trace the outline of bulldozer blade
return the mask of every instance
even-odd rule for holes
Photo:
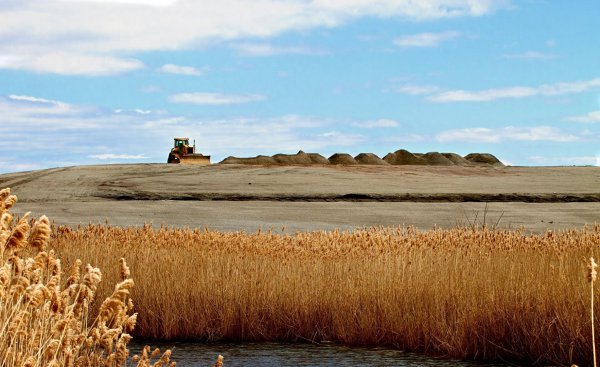
[[[188,155],[180,157],[180,164],[199,165],[207,165],[211,164],[210,161],[210,156],[198,155]]]

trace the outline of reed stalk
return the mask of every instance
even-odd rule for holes
[[[590,303],[590,309],[592,342],[593,366],[596,367],[597,365],[596,349],[595,334],[594,306],[594,283],[597,277],[597,265],[595,262],[593,257],[590,257],[590,262],[588,266],[588,278],[590,285],[590,296],[591,294]]]

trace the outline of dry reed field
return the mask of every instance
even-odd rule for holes
[[[586,281],[586,259],[600,251],[600,226],[534,235],[519,231],[494,230],[483,228],[461,228],[421,232],[411,228],[372,228],[343,232],[317,232],[282,235],[268,232],[244,233],[227,233],[198,229],[154,228],[150,226],[131,228],[92,225],[73,229],[65,227],[54,228],[50,245],[67,265],[79,259],[108,270],[98,292],[111,293],[110,285],[119,281],[119,271],[113,267],[114,259],[126,257],[137,285],[132,291],[138,315],[135,337],[211,341],[243,341],[336,342],[350,345],[389,346],[401,349],[478,360],[506,360],[529,364],[590,365],[592,350],[589,311],[589,285]]]

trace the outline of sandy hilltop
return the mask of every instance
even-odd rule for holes
[[[484,154],[463,157],[453,154],[430,153],[419,155],[400,150],[381,159],[373,154],[360,154],[355,157],[336,154],[328,159],[319,155],[301,152],[297,154],[250,158],[227,158],[220,164],[197,166],[149,164],[78,166],[0,175],[0,187],[10,187],[19,197],[18,211],[32,210],[34,215],[47,214],[59,224],[75,225],[108,221],[116,225],[140,225],[151,221],[154,225],[195,226],[226,230],[254,231],[260,227],[288,230],[350,229],[363,226],[385,226],[414,225],[423,229],[487,223],[510,229],[523,226],[532,231],[580,226],[600,221],[600,167],[506,167],[492,155]],[[436,161],[444,164],[421,164]]]

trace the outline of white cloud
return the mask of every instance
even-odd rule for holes
[[[593,89],[600,88],[600,78],[590,79],[590,80],[570,82],[562,82],[551,84],[546,84],[535,87],[526,87],[520,86],[476,91],[456,90],[451,90],[432,95],[427,98],[428,100],[441,103],[456,102],[484,102],[502,99],[514,99],[537,96],[555,96],[580,93]]]
[[[461,36],[461,33],[456,31],[444,31],[446,32],[432,33],[423,33],[411,35],[403,36],[395,39],[394,44],[400,47],[408,48],[415,47],[437,47],[443,42],[455,39]]]
[[[157,70],[161,72],[173,74],[193,76],[200,76],[204,74],[205,70],[201,70],[194,67],[188,66],[181,66],[173,64],[165,64]]]
[[[134,112],[135,112],[142,115],[147,115],[153,112],[151,110],[135,109]]]
[[[585,165],[600,166],[600,155],[596,156],[589,155],[591,156],[561,156],[557,157],[549,156],[532,156],[527,158],[529,161],[539,165]]]
[[[335,27],[363,17],[399,17],[414,20],[426,20],[489,14],[507,5],[508,0],[349,0],[342,1],[326,0],[307,1],[303,0],[254,0],[208,0],[204,1],[184,0],[139,0],[13,1],[0,9],[0,68],[31,70],[36,72],[76,75],[110,75],[139,69],[145,66],[130,55],[152,51],[193,49],[217,43],[272,37],[291,31],[300,31],[324,27]]]
[[[436,135],[436,140],[443,142],[464,142],[487,143],[499,143],[505,141],[540,141],[563,142],[572,142],[581,140],[580,136],[566,133],[554,127],[549,126],[521,127],[508,126],[503,128],[496,129],[488,128],[468,128],[451,130],[442,132]]]
[[[556,55],[552,54],[533,51],[525,51],[527,52],[512,54],[506,54],[505,53],[504,58],[511,59],[537,59],[544,60],[553,59],[557,57]]]
[[[102,76],[111,75],[133,71],[144,67],[143,63],[134,59],[120,58],[107,55],[103,55],[69,52],[37,51],[32,51],[28,54],[15,53],[11,56],[0,59],[0,69],[30,70],[41,73],[48,73],[68,75],[81,75]],[[0,50],[4,49],[6,45],[0,43]]]
[[[565,118],[566,121],[585,123],[596,123],[600,122],[600,110],[596,111],[593,111],[588,113],[584,115],[574,116],[570,116]]]
[[[414,95],[427,95],[439,92],[441,88],[437,86],[431,85],[403,85],[396,88],[395,87],[395,91],[405,94]]]
[[[63,0],[61,1],[80,2],[90,2],[103,3],[126,4],[131,4],[149,6],[166,7],[174,4],[178,0]]]
[[[229,94],[213,93],[197,92],[195,93],[183,93],[170,96],[169,100],[174,103],[183,103],[203,105],[220,105],[239,104],[262,101],[267,99],[266,96],[258,94]]]
[[[390,119],[379,119],[377,120],[373,120],[360,123],[355,123],[353,124],[355,127],[368,129],[383,128],[391,128],[399,126],[399,124],[397,121]]]
[[[326,51],[303,46],[277,46],[266,43],[240,43],[238,44],[233,44],[231,47],[238,51],[241,55],[259,57],[265,56],[284,55],[326,55],[330,54]]]

